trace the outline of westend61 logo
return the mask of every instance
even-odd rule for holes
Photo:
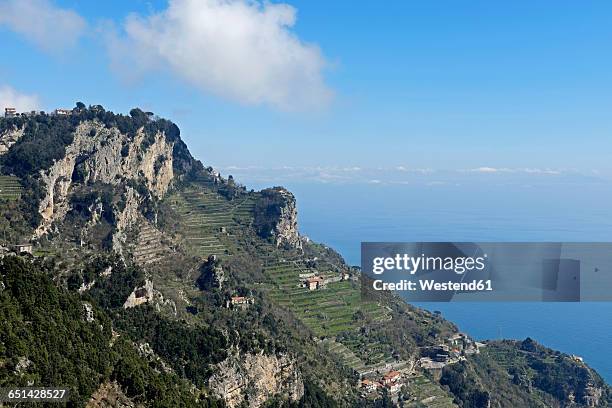
[[[361,242],[362,295],[368,299],[376,299],[376,292],[388,290],[396,292],[410,302],[487,301],[552,301],[575,302],[587,300],[592,301],[612,301],[612,242],[597,243],[528,242]]]
[[[485,271],[487,255],[476,257],[452,257],[426,256],[423,254],[415,257],[405,253],[403,254],[397,254],[392,257],[375,257],[372,261],[372,272],[377,275],[393,270],[398,271],[405,271],[412,275],[419,271],[452,271],[459,275],[472,271]]]

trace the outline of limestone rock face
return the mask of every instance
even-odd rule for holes
[[[259,354],[247,354],[243,355],[233,354],[215,368],[215,374],[209,379],[209,387],[214,394],[220,398],[224,399],[228,407],[232,408],[240,406],[244,403],[253,408],[261,407],[268,399],[274,396],[280,396],[292,401],[298,401],[304,395],[304,385],[302,377],[294,361],[287,356],[279,356]]]
[[[56,162],[48,169],[41,172],[41,177],[46,193],[38,207],[43,220],[34,235],[40,237],[48,231],[52,223],[63,218],[68,210],[67,196],[75,179],[82,183],[99,182],[115,185],[131,180],[144,183],[153,196],[160,198],[166,193],[173,178],[173,142],[168,141],[163,133],[157,133],[152,143],[144,145],[145,133],[141,128],[132,139],[115,128],[108,129],[96,121],[87,121],[80,124],[75,131],[73,143],[66,147],[65,156]]]
[[[106,382],[101,384],[99,388],[91,397],[86,406],[88,408],[128,408],[141,407],[141,405],[137,405],[124,394],[117,382]]]
[[[170,299],[165,299],[162,293],[158,290],[154,289],[153,283],[150,279],[146,279],[143,285],[134,289],[130,294],[124,303],[123,308],[126,309],[136,307],[145,304],[152,304],[158,312],[163,308],[175,316],[177,315],[177,308],[175,302]]]
[[[139,206],[142,201],[142,197],[132,188],[127,185],[124,192],[124,201],[125,205],[122,210],[117,211],[116,218],[116,232],[113,236],[112,242],[113,250],[119,254],[123,254],[123,247],[127,239],[126,233],[130,226],[134,225],[139,219]]]
[[[208,290],[214,288],[223,288],[223,284],[226,280],[224,271],[221,265],[219,264],[218,259],[215,255],[210,255],[205,263],[201,266],[201,274],[197,281],[198,286],[202,289]]]
[[[0,155],[6,153],[12,145],[16,143],[24,134],[24,127],[19,128],[14,128],[0,133]]]
[[[603,390],[601,387],[597,387],[590,382],[584,390],[583,404],[589,407],[596,407],[600,405],[600,401],[603,395]]]
[[[123,308],[126,309],[138,306],[152,301],[155,299],[156,293],[153,287],[153,282],[147,279],[142,287],[135,288],[125,301]]]
[[[280,215],[275,230],[276,245],[279,246],[286,244],[295,248],[301,248],[301,241],[299,236],[297,218],[297,208],[295,196],[290,192],[284,188],[279,190],[279,194],[284,198],[285,205],[280,208]]]
[[[298,249],[302,248],[302,241],[299,235],[297,217],[297,208],[295,196],[283,187],[276,187],[267,189],[261,191],[261,196],[255,208],[255,227],[259,235],[265,238],[272,238],[278,247],[285,246]]]
[[[137,351],[140,356],[145,359],[151,364],[156,367],[159,367],[163,372],[168,373],[172,373],[173,371],[171,367],[156,354],[148,342],[144,342],[136,344]]]
[[[90,323],[95,321],[94,317],[93,308],[91,304],[87,302],[83,302],[82,305],[83,305],[84,313],[84,319],[85,321]]]

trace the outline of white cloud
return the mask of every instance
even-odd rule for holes
[[[0,0],[0,26],[4,26],[26,38],[48,52],[57,52],[74,46],[86,28],[86,24],[83,18],[73,11],[57,7],[48,0]]]
[[[467,170],[468,172],[479,173],[516,173],[537,174],[554,175],[558,175],[562,173],[561,170],[534,168],[505,168],[483,167],[476,168]]]
[[[2,111],[0,114],[4,114],[4,107],[14,107],[19,112],[28,112],[34,110],[40,110],[41,104],[38,95],[32,95],[22,94],[10,87],[5,85],[0,87],[0,108]]]
[[[526,173],[537,174],[544,174],[555,175],[562,174],[560,170],[547,169],[531,168],[525,168],[520,170]]]
[[[509,169],[502,169],[490,167],[481,167],[477,168],[468,170],[471,172],[486,173],[490,173],[505,172]]]
[[[284,110],[324,107],[330,100],[333,94],[324,82],[322,73],[328,64],[317,46],[305,43],[296,36],[292,29],[296,21],[296,10],[288,4],[274,4],[257,0],[170,0],[168,8],[160,12],[146,16],[132,14],[124,21],[122,34],[112,33],[107,37],[107,43],[114,67],[122,71],[134,72],[135,67],[143,73],[150,70],[167,69],[198,89],[249,105],[268,104]]]
[[[427,168],[410,168],[402,165],[394,167],[396,171],[403,172],[411,173],[426,174],[433,173],[434,171],[433,169]]]

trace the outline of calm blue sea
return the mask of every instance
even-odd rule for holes
[[[360,264],[360,241],[612,241],[612,187],[606,183],[581,182],[551,185],[495,184],[477,183],[473,185],[459,184],[421,185],[342,184],[284,182],[286,186],[297,195],[301,231],[313,239],[336,248],[350,264]],[[612,384],[612,303],[547,304],[539,303],[437,303],[420,305],[438,311],[476,339],[506,338],[523,339],[529,336],[552,348],[581,356]]]

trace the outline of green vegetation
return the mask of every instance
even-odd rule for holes
[[[111,320],[105,312],[91,303],[93,321],[87,321],[85,305],[78,295],[56,287],[42,265],[30,263],[16,257],[6,257],[0,262],[0,296],[0,387],[13,386],[25,386],[29,383],[39,386],[65,386],[70,388],[71,406],[83,406],[100,384],[107,381],[116,380],[134,401],[161,407],[172,405],[177,401],[182,401],[184,406],[222,407],[216,400],[201,396],[199,404],[187,385],[175,375],[159,371],[156,367],[141,359],[131,342],[121,336],[113,343],[111,331]]]
[[[0,200],[0,238],[5,245],[11,245],[23,241],[25,237],[29,236],[31,232],[31,225],[28,217],[28,213],[24,212],[24,207],[21,200]]]
[[[13,174],[23,178],[37,174],[39,170],[49,168],[55,161],[64,157],[66,146],[72,143],[77,123],[76,118],[72,118],[44,115],[40,115],[23,119],[25,128],[23,136],[19,140],[1,159],[4,174]]]
[[[133,308],[122,312],[121,317],[116,320],[117,327],[129,335],[132,339],[142,342],[147,342],[160,357],[169,363],[176,372],[192,381],[199,386],[204,386],[212,373],[212,365],[224,360],[227,355],[226,350],[228,346],[226,339],[220,332],[210,327],[192,327],[162,317],[149,307],[144,306],[139,308]]]
[[[140,403],[144,403],[152,407],[165,407],[176,406],[189,407],[222,408],[226,406],[223,402],[197,390],[192,390],[189,384],[173,374],[164,372],[163,368],[143,359],[128,340],[119,337],[113,346],[113,356],[117,359],[109,379],[116,381],[122,386],[127,396]]]
[[[362,303],[359,284],[351,281],[339,281],[327,284],[324,289],[310,290],[303,285],[307,277],[316,274],[326,279],[339,278],[338,274],[328,270],[323,263],[319,266],[321,270],[307,267],[304,263],[298,260],[274,263],[264,267],[264,273],[269,280],[270,297],[280,305],[289,309],[319,337],[334,336],[343,332],[356,329],[366,319],[378,320],[384,317],[384,309],[375,303]]]
[[[423,375],[419,375],[411,379],[408,384],[402,392],[404,397],[402,403],[405,408],[452,408],[457,406],[454,402],[452,396],[435,382]]]
[[[233,223],[230,211],[230,205],[225,199],[214,193],[209,193],[199,189],[187,190],[172,198],[173,208],[181,217],[181,222],[185,227],[185,239],[189,248],[202,258],[206,258],[210,255],[221,255],[225,253],[226,249],[220,238],[222,228],[226,228]]]
[[[0,200],[12,200],[17,199],[21,196],[22,188],[19,178],[10,176],[0,176]]]
[[[597,399],[601,407],[612,405],[610,389],[598,375],[578,360],[531,342],[490,342],[480,354],[434,372],[412,367],[426,347],[441,344],[458,329],[440,316],[412,307],[388,293],[362,293],[358,268],[349,268],[338,253],[322,245],[304,241],[303,248],[276,247],[273,230],[294,198],[280,187],[250,193],[230,176],[226,180],[191,157],[174,124],[134,108],[127,117],[79,103],[69,116],[40,115],[0,120],[0,130],[25,127],[25,134],[0,160],[0,237],[6,245],[28,238],[39,222],[38,205],[43,194],[38,173],[63,155],[77,125],[91,119],[125,134],[125,144],[118,154],[125,156],[141,128],[144,133],[142,148],[150,147],[159,131],[174,143],[173,162],[176,177],[165,199],[152,198],[137,174],[120,186],[86,182],[86,164],[78,165],[72,177],[65,218],[54,224],[50,233],[34,243],[35,257],[7,257],[0,261],[0,385],[68,385],[72,391],[72,406],[82,406],[101,386],[115,382],[131,402],[148,406],[191,406],[220,407],[224,405],[210,396],[209,381],[221,362],[238,364],[246,354],[277,357],[289,363],[286,370],[297,370],[304,383],[304,397],[293,403],[283,395],[272,396],[266,407],[389,407],[398,399],[400,406],[413,408],[550,407],[592,405]],[[126,207],[123,189],[127,184],[141,195],[136,222],[122,231],[126,242],[119,257],[111,248],[117,228],[117,213]],[[403,371],[401,391],[377,391],[359,399],[358,378],[379,378],[391,369]],[[153,293],[147,293],[148,303],[126,310],[122,307],[133,290],[146,282],[153,282]],[[317,276],[319,286],[308,288],[306,280]],[[231,304],[235,296],[248,297],[248,302]],[[248,398],[254,390],[249,383],[245,388]],[[157,168],[168,158],[159,158]]]
[[[252,221],[254,205],[256,198],[248,196],[230,201],[221,195],[202,187],[200,183],[195,183],[168,198],[170,205],[179,217],[180,231],[187,247],[195,254],[205,259],[212,255],[222,256],[234,249],[236,241],[229,235],[239,229],[248,227]]]
[[[112,367],[108,358],[110,351],[109,343],[111,326],[110,321],[104,314],[93,311],[97,324],[85,322],[83,305],[77,296],[57,289],[46,275],[18,258],[10,257],[2,260],[0,267],[5,288],[0,294],[0,323],[3,327],[0,331],[0,376],[1,386],[14,385],[25,386],[30,380],[39,385],[70,385],[73,401],[84,402],[95,390],[101,381],[111,373]]]
[[[311,381],[305,381],[304,386],[304,395],[300,401],[296,402],[289,402],[278,398],[274,398],[266,402],[263,408],[334,408],[338,407],[338,403],[324,392],[321,388]]]
[[[612,406],[612,394],[610,389],[598,374],[579,361],[566,354],[551,350],[528,338],[522,342],[512,341],[502,341],[490,342],[485,349],[484,359],[475,360],[478,364],[487,359],[493,360],[510,376],[513,384],[525,391],[532,392],[537,391],[544,403],[555,400],[567,403],[572,400],[581,405],[586,405],[593,397],[600,402],[600,406]],[[598,390],[602,391],[600,396]]]
[[[122,307],[125,301],[134,288],[142,286],[144,282],[144,272],[136,266],[132,265],[126,265],[117,258],[112,262],[99,261],[86,266],[83,270],[82,274],[84,283],[88,283],[93,281],[95,276],[96,283],[88,294],[99,305],[105,309],[113,309]],[[110,266],[112,268],[110,276],[105,279],[98,278],[99,273]]]
[[[480,389],[477,384],[466,375],[466,362],[458,363],[447,366],[443,369],[443,373],[440,380],[440,384],[448,387],[451,392],[455,395],[455,400],[460,403],[464,408],[486,408],[490,406],[491,399],[489,392]]]

